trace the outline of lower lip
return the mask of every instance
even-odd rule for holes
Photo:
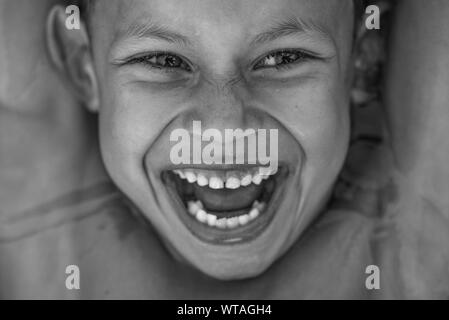
[[[208,243],[215,245],[239,245],[250,242],[256,239],[266,230],[273,220],[278,207],[282,199],[283,192],[286,186],[288,172],[285,168],[281,168],[275,178],[275,189],[267,206],[258,218],[244,226],[233,229],[222,229],[212,228],[199,222],[188,213],[184,205],[175,190],[174,182],[169,180],[165,181],[168,192],[174,200],[174,208],[181,220],[192,234],[202,241]]]

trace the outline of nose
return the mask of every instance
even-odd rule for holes
[[[193,108],[186,114],[185,121],[188,122],[186,127],[191,127],[192,120],[199,121],[204,129],[216,129],[222,132],[226,129],[245,129],[248,124],[248,109],[247,100],[248,95],[246,91],[243,78],[239,76],[234,76],[230,77],[217,77],[212,80],[204,80],[194,95],[195,101]]]

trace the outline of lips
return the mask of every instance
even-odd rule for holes
[[[263,168],[236,167],[231,170],[207,170],[191,168],[164,171],[161,177],[173,199],[180,218],[191,232],[201,240],[215,244],[236,244],[249,241],[262,233],[270,223],[276,210],[276,206],[288,172],[284,167],[274,171]]]

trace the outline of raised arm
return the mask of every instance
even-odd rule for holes
[[[396,281],[399,277],[406,297],[416,298],[449,298],[449,18],[449,2],[444,0],[404,0],[399,3],[390,44],[386,81],[386,109],[396,170],[395,181],[396,195],[388,206],[384,220],[392,225],[391,231],[383,243],[387,249],[380,254],[383,264],[397,267]]]
[[[390,45],[389,65],[387,69],[386,95],[387,111],[393,147],[397,168],[406,176],[417,192],[435,205],[449,218],[449,18],[449,2],[444,0],[409,0],[401,2],[398,9]]]

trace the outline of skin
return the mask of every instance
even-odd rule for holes
[[[48,54],[47,45],[46,23],[50,9],[56,5],[64,4],[64,1],[48,0],[39,1],[25,0],[5,0],[0,2],[0,204],[0,297],[34,296],[39,294],[39,289],[30,289],[28,285],[36,280],[44,269],[55,271],[51,277],[57,281],[59,264],[53,259],[46,259],[44,254],[37,259],[31,252],[39,252],[43,248],[51,249],[54,253],[73,257],[71,241],[57,241],[62,246],[53,246],[48,240],[26,241],[23,237],[29,230],[53,225],[68,213],[66,209],[60,209],[58,215],[39,214],[38,207],[68,194],[74,199],[73,192],[108,180],[100,158],[95,135],[95,127],[92,117],[74,95],[66,80],[56,68]],[[45,295],[51,295],[54,290],[50,289],[46,290],[49,284],[42,284],[41,288],[46,291]],[[21,240],[12,243],[7,240],[10,236]],[[23,212],[32,212],[31,216],[24,218]]]
[[[391,39],[391,57],[386,78],[386,109],[391,135],[391,143],[396,167],[400,174],[396,181],[400,195],[391,211],[385,214],[392,214],[397,229],[394,233],[397,240],[396,244],[385,251],[383,260],[392,255],[399,255],[398,275],[408,296],[415,298],[449,298],[449,252],[447,244],[449,240],[449,202],[447,195],[449,191],[447,163],[449,151],[449,144],[447,140],[449,113],[448,103],[449,71],[448,41],[449,25],[447,18],[449,11],[449,3],[439,0],[427,2],[414,0],[403,2],[397,18],[397,25]],[[415,22],[410,26],[410,20]],[[410,48],[409,43],[415,44]]]
[[[320,211],[343,164],[349,138],[348,87],[349,89],[353,15],[352,3],[348,1],[342,7],[340,2],[316,1],[248,1],[214,2],[186,1],[181,4],[174,1],[133,1],[125,3],[100,2],[95,9],[96,14],[91,18],[93,62],[100,93],[100,143],[105,164],[114,182],[138,207],[155,228],[175,256],[210,276],[225,280],[253,277],[262,273],[288,249]],[[286,188],[273,222],[264,234],[248,244],[229,246],[210,245],[199,241],[181,222],[160,178],[162,171],[175,168],[170,164],[170,133],[177,128],[190,129],[193,120],[201,120],[204,128],[214,128],[222,131],[227,128],[279,129],[280,163],[286,163],[290,170]],[[305,59],[290,69],[278,70],[274,68],[256,71],[251,66],[272,51],[288,48],[302,49],[313,53],[314,59]],[[193,72],[179,70],[169,73],[142,64],[129,62],[133,57],[145,55],[155,51],[168,51],[183,57],[191,64]],[[284,36],[261,43],[251,43],[258,35],[264,33],[271,24],[293,18],[303,19],[324,30]],[[162,39],[130,36],[125,32],[132,24],[147,24],[149,19],[157,26],[163,25],[184,38],[186,43],[173,42]],[[254,12],[256,6],[262,6],[264,10]]]
[[[65,2],[46,0],[39,4],[28,0],[11,1],[5,0],[0,3],[0,148],[0,201],[2,205],[0,215],[15,214],[46,202],[62,194],[90,184],[99,178],[104,171],[95,151],[96,145],[92,139],[94,128],[91,118],[66,83],[64,78],[56,71],[50,58],[47,54],[47,37],[45,27],[49,11],[53,6]],[[90,180],[92,171],[100,173]]]
[[[212,279],[196,269],[174,260],[172,255],[164,249],[154,231],[120,201],[112,201],[92,214],[14,241],[0,241],[1,264],[0,269],[1,296],[11,298],[173,298],[210,299],[216,298],[289,299],[312,298],[447,298],[447,254],[448,230],[445,204],[438,202],[436,208],[422,207],[423,193],[418,190],[424,178],[445,170],[446,164],[432,157],[432,165],[424,169],[413,165],[405,166],[403,161],[412,159],[416,153],[408,151],[401,161],[396,161],[392,178],[400,196],[388,201],[391,207],[369,217],[361,211],[350,210],[351,206],[327,211],[295,242],[287,253],[259,277],[243,281],[223,282]],[[410,113],[424,110],[419,99],[410,99],[405,105],[394,96],[398,90],[417,91],[427,97],[438,96],[447,91],[443,85],[435,95],[432,75],[426,82],[418,80],[427,75],[426,68],[439,63],[445,64],[447,48],[443,40],[449,30],[441,24],[446,21],[448,5],[446,1],[435,1],[432,7],[418,0],[409,0],[400,8],[395,31],[398,36],[392,40],[391,51],[401,56],[388,68],[387,107],[393,139],[392,148],[397,151],[400,145],[413,146],[419,149],[426,143],[426,139],[401,140],[401,135],[395,133],[413,129],[400,120],[406,105]],[[81,274],[81,291],[67,291],[64,285],[64,267],[74,263],[80,266]],[[381,290],[376,292],[365,290],[366,266],[374,263],[381,267]],[[441,127],[421,125],[414,128],[421,131],[424,137],[432,136],[442,143],[437,146],[441,156],[448,152],[444,146],[445,131]],[[447,115],[443,100],[435,99],[429,105],[426,120]],[[411,55],[409,43],[402,36],[405,30],[413,39],[415,51]],[[404,75],[404,70],[410,71],[420,63],[419,77]],[[426,152],[421,154],[412,164],[426,160]],[[418,17],[412,28],[408,22],[410,15]],[[386,229],[384,217],[392,217],[392,223]],[[416,39],[417,30],[426,30]],[[439,75],[444,78],[446,74],[440,67]],[[64,215],[66,210],[62,209],[58,213]]]

